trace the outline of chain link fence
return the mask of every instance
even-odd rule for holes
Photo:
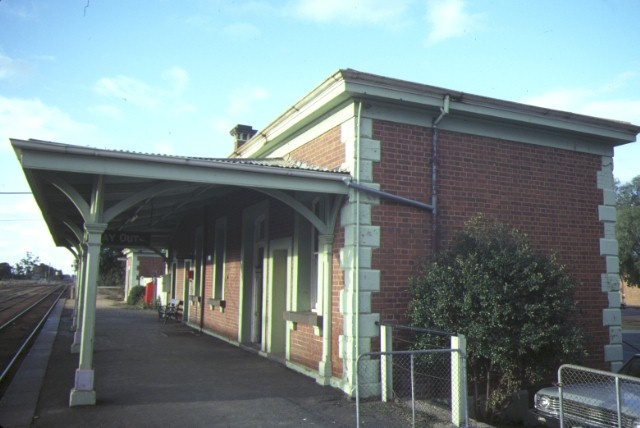
[[[457,344],[461,340],[461,347],[454,349],[410,350],[371,352],[360,355],[357,361],[357,379],[356,396],[357,426],[360,427],[360,403],[383,402],[390,407],[398,407],[410,411],[411,426],[468,426],[466,379],[466,362],[464,352],[464,337],[456,338],[451,342]]]
[[[572,365],[562,365],[558,372],[558,393],[557,406],[561,427],[578,426],[601,427],[640,428],[640,379],[623,375]],[[552,401],[551,408],[556,405]]]

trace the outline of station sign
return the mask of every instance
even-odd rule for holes
[[[148,246],[150,242],[150,233],[134,232],[110,231],[106,230],[102,236],[102,245],[116,247],[133,247]]]

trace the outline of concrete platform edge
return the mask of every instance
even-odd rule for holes
[[[0,401],[0,426],[7,428],[29,427],[34,417],[43,381],[46,371],[54,342],[56,337],[61,316],[65,303],[65,299],[60,299],[46,321],[27,355],[24,359],[11,383]]]

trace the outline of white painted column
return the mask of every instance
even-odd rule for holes
[[[85,292],[83,297],[84,307],[82,321],[82,328],[79,363],[79,367],[76,371],[74,388],[71,390],[69,403],[70,407],[84,405],[96,405],[96,393],[94,389],[93,353],[94,347],[96,302],[97,294],[97,284],[99,265],[102,234],[107,227],[106,223],[86,223],[85,228],[85,240],[87,245],[86,258],[86,271]]]
[[[344,271],[345,286],[340,295],[340,311],[343,317],[343,332],[339,340],[339,353],[343,361],[343,378],[341,386],[344,392],[351,396],[355,396],[355,388],[359,386],[359,397],[380,396],[380,360],[366,359],[361,361],[359,374],[357,360],[360,355],[371,351],[371,341],[379,336],[380,330],[376,323],[380,320],[380,314],[372,312],[372,294],[380,291],[380,271],[373,268],[372,261],[373,250],[380,247],[380,227],[372,223],[372,207],[379,204],[379,197],[350,190],[347,206],[341,210],[341,224],[344,228],[344,246],[341,252],[341,266]],[[373,178],[373,164],[380,161],[381,146],[380,141],[372,139],[373,131],[373,123],[371,119],[361,118],[359,129],[355,114],[353,120],[347,121],[341,126],[341,139],[345,144],[345,158],[351,170],[357,172],[355,178],[357,182],[375,188],[380,188]]]
[[[329,385],[332,374],[332,290],[332,271],[333,235],[319,235],[320,258],[319,281],[323,293],[322,316],[322,320],[323,350],[322,359],[319,364],[319,374],[317,382],[323,385]]]
[[[72,328],[74,332],[74,339],[69,351],[73,354],[79,353],[81,340],[84,303],[84,298],[86,287],[86,250],[82,244],[78,260],[78,285],[76,293],[76,307],[77,313],[75,314],[74,325]]]

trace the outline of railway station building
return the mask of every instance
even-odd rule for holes
[[[183,301],[183,323],[228,342],[255,350],[323,383],[353,394],[357,356],[378,347],[380,321],[407,324],[408,281],[416,264],[445,247],[464,222],[480,212],[526,232],[537,250],[555,253],[582,284],[574,292],[580,306],[580,322],[590,338],[588,366],[618,368],[623,359],[613,169],[613,147],[635,141],[640,127],[627,123],[541,108],[345,69],[331,75],[262,130],[239,124],[232,132],[235,140],[232,153],[223,159],[124,152],[33,140],[11,141],[56,245],[68,248],[77,256],[81,267],[77,338],[80,356],[69,405],[95,404],[93,349],[97,268],[100,247],[118,235],[127,239],[128,248],[145,248],[162,256],[170,279],[169,296]]]

